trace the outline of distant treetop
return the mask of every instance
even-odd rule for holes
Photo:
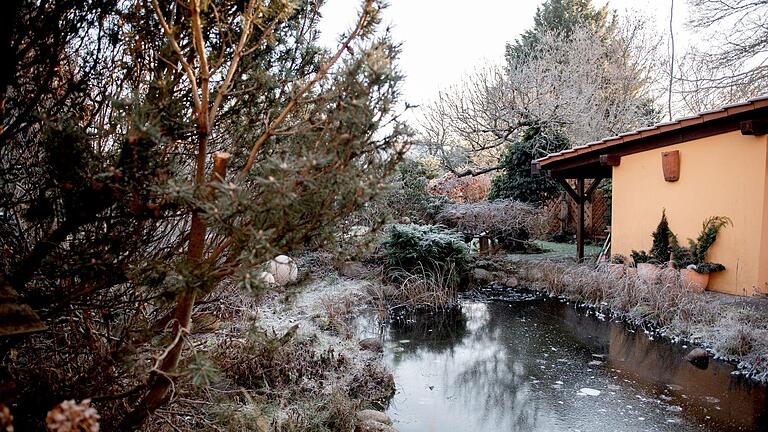
[[[534,17],[534,27],[524,32],[514,43],[508,43],[506,47],[506,58],[510,60],[531,52],[540,42],[543,35],[554,30],[566,37],[570,37],[576,29],[588,28],[596,35],[602,35],[610,33],[615,26],[613,20],[609,19],[609,10],[607,5],[596,9],[590,0],[547,0],[538,8]]]

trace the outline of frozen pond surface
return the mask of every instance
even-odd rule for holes
[[[706,370],[698,369],[682,358],[691,349],[652,339],[641,331],[633,332],[623,324],[600,320],[557,300],[523,297],[502,300],[466,300],[452,319],[436,321],[434,317],[384,329],[385,359],[394,372],[398,389],[388,412],[401,432],[420,431],[735,431],[768,430],[768,408],[765,387],[731,376],[732,366],[711,360]]]

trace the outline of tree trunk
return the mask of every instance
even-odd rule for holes
[[[167,401],[170,396],[168,392],[172,385],[172,379],[168,376],[177,368],[186,335],[190,333],[191,327],[191,316],[195,301],[195,291],[186,291],[180,295],[175,310],[173,324],[173,341],[159,359],[159,365],[156,365],[148,393],[138,404],[123,420],[117,430],[133,430],[139,427],[148,416]],[[198,266],[202,260],[205,247],[206,224],[198,212],[193,212],[188,251],[189,266]],[[214,158],[214,165],[211,182],[225,180],[226,167],[230,157],[229,153],[215,153]]]

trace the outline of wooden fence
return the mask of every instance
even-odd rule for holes
[[[565,192],[561,192],[559,196],[544,206],[544,211],[547,216],[548,224],[548,234],[553,234],[564,232],[573,234],[576,230],[576,222],[578,215],[578,205]],[[606,229],[609,224],[610,212],[610,201],[608,200],[604,191],[598,189],[593,194],[591,200],[586,203],[585,208],[585,233],[586,237],[596,239],[603,239],[607,234]]]

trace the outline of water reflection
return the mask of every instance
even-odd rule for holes
[[[765,389],[731,377],[731,366],[711,361],[708,370],[699,370],[681,359],[686,351],[680,347],[651,340],[645,334],[627,332],[622,325],[598,320],[559,302],[548,300],[466,302],[459,313],[445,319],[416,319],[403,325],[393,326],[384,334],[387,360],[395,372],[398,391],[390,409],[400,431],[460,431],[649,430],[653,431],[706,430],[765,430]],[[599,396],[587,396],[584,388],[599,391]]]

